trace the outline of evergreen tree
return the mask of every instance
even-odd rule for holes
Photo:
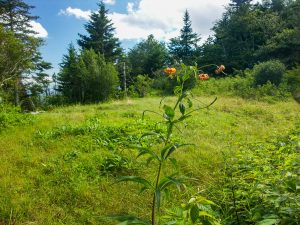
[[[92,49],[88,50],[85,50],[81,53],[79,61],[79,72],[82,86],[80,87],[81,95],[81,102],[83,103],[96,102],[108,100],[109,97],[113,94],[116,89],[119,82],[118,74],[114,66],[111,62],[106,62],[103,56],[96,52]]]
[[[164,44],[156,40],[153,35],[149,35],[147,39],[142,41],[135,46],[131,49],[130,50],[128,54],[129,61],[132,67],[132,74],[133,76],[142,75],[146,74],[153,78],[153,76],[154,72],[163,67],[167,60],[167,50]]]
[[[40,58],[38,64],[37,62],[36,68],[36,72],[33,76],[34,84],[38,89],[39,91],[35,94],[41,96],[42,95],[49,96],[50,94],[49,86],[50,84],[50,76],[46,71],[53,68],[51,64],[51,63],[44,61],[40,55]]]
[[[27,39],[28,36],[33,34],[35,33],[31,28],[30,21],[38,19],[37,15],[36,17],[31,15],[30,10],[34,8],[34,7],[27,4],[22,0],[0,0],[0,22],[3,27],[15,33],[17,37],[21,37],[22,40]]]
[[[169,47],[169,51],[171,55],[174,59],[181,60],[185,63],[188,64],[194,63],[192,62],[195,61],[195,55],[198,44],[198,43],[200,39],[197,34],[193,32],[191,25],[191,22],[189,14],[187,10],[186,9],[183,19],[184,24],[183,27],[180,32],[181,33],[179,37],[173,38],[170,41]]]
[[[78,40],[78,44],[84,49],[92,49],[96,52],[100,53],[104,56],[106,60],[111,61],[115,61],[122,52],[118,38],[114,37],[114,29],[113,24],[107,15],[109,11],[105,8],[105,4],[101,1],[98,5],[100,9],[96,12],[92,13],[90,20],[85,26],[86,32],[87,30],[88,35],[79,34],[80,39]]]
[[[22,0],[0,0],[0,23],[7,32],[11,32],[23,45],[22,51],[24,51],[20,55],[24,56],[22,59],[22,67],[18,67],[20,70],[14,70],[14,74],[9,75],[15,79],[10,80],[15,82],[11,84],[14,88],[14,99],[15,105],[19,105],[20,101],[20,95],[19,97],[20,90],[25,88],[22,82],[24,75],[29,73],[37,68],[36,64],[41,63],[37,59],[40,54],[38,50],[42,43],[42,40],[33,36],[36,33],[32,30],[32,26],[30,25],[30,21],[38,19],[38,17],[30,15],[30,10],[34,7],[27,4]],[[6,59],[10,61],[10,58]]]
[[[90,50],[86,49],[82,50],[81,54],[78,55],[73,45],[71,44],[68,49],[68,53],[64,55],[62,63],[60,65],[61,69],[57,76],[58,86],[58,91],[66,98],[69,103],[76,103],[80,102],[82,103],[97,102],[107,100],[113,93],[118,83],[118,74],[113,64],[109,62],[106,63],[103,56],[91,49]]]
[[[68,52],[67,54],[63,56],[62,62],[60,64],[61,69],[57,76],[57,80],[58,84],[57,90],[71,102],[79,102],[80,100],[80,95],[78,92],[79,88],[80,90],[81,85],[79,77],[78,66],[79,58],[75,48],[73,44],[70,44],[68,48]]]

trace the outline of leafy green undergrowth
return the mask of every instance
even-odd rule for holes
[[[21,113],[21,109],[20,108],[11,106],[6,104],[1,104],[0,102],[0,131],[1,133],[4,129],[15,126],[26,125],[31,124],[33,121],[33,116],[29,114]]]
[[[224,218],[224,224],[247,224],[270,225],[276,224],[285,225],[294,225],[299,224],[300,217],[300,128],[299,125],[286,136],[275,138],[266,142],[259,142],[242,145],[234,157],[226,157],[226,162],[224,186],[221,203],[224,215],[228,216]]]
[[[194,93],[198,95],[218,95],[235,96],[240,97],[245,99],[249,99],[263,101],[273,103],[279,101],[284,101],[288,100],[291,95],[288,89],[288,85],[284,82],[277,86],[269,81],[262,85],[254,86],[254,77],[248,75],[244,77],[236,76],[236,77],[212,78],[206,82],[202,82],[198,83],[198,87],[194,89]]]

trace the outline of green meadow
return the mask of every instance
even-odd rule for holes
[[[143,133],[156,129],[163,129],[160,116],[146,114],[142,120],[142,112],[147,109],[162,112],[160,105],[161,97],[148,97],[136,99],[128,99],[93,105],[76,105],[57,108],[34,115],[28,115],[29,123],[12,126],[1,131],[0,142],[0,217],[4,224],[101,224],[116,224],[103,221],[102,216],[122,213],[131,214],[150,220],[151,210],[151,192],[139,193],[139,185],[128,182],[117,182],[118,177],[124,175],[138,175],[153,179],[156,165],[152,163],[146,164],[143,158],[137,158],[138,151],[134,147],[139,141]],[[224,166],[226,161],[234,157],[241,146],[251,143],[267,142],[273,138],[286,136],[299,123],[300,107],[294,100],[279,101],[270,103],[233,97],[225,97],[219,96],[216,102],[210,107],[197,112],[174,131],[174,138],[181,142],[195,144],[177,150],[174,155],[177,160],[178,167],[168,166],[164,168],[165,173],[175,172],[196,179],[186,185],[186,189],[179,191],[171,187],[169,195],[163,198],[162,211],[188,202],[197,192],[221,205],[216,193],[221,190],[224,179]],[[211,102],[215,96],[200,97],[194,96],[194,104],[200,106]],[[163,100],[168,104],[174,102],[176,98],[170,97]]]

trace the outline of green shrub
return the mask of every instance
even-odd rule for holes
[[[151,89],[151,88],[153,81],[154,80],[150,79],[147,75],[139,75],[136,77],[136,81],[129,87],[129,95],[133,97],[144,97],[148,95]]]
[[[58,75],[58,89],[61,94],[66,97],[67,103],[91,103],[108,100],[115,92],[119,83],[118,73],[114,65],[110,62],[106,62],[104,57],[93,50],[88,50],[84,49],[79,56],[71,56],[74,58],[74,62],[70,62],[69,56],[65,58],[65,62],[62,63],[61,70]]]
[[[288,70],[284,76],[284,80],[285,79],[288,86],[289,90],[292,94],[295,100],[299,103],[300,103],[300,66],[297,67],[292,69],[293,70]]]
[[[158,77],[154,79],[152,86],[153,88],[158,90],[162,92],[164,94],[172,94],[173,92],[172,85],[169,81],[169,80],[166,76],[162,75],[158,75],[160,76],[156,76]]]
[[[241,97],[245,99],[252,99],[256,100],[269,101],[284,100],[290,96],[290,94],[286,83],[283,82],[277,86],[268,81],[266,84],[263,85],[253,86],[254,78],[248,74],[247,76],[243,77],[238,76],[234,77],[227,77],[218,79],[212,78],[207,81],[203,82],[199,82],[197,86],[193,91],[194,94],[201,95],[212,95],[233,96],[237,96]]]
[[[247,222],[246,224],[299,224],[300,219],[299,190],[299,185],[300,157],[299,153],[300,141],[300,131],[299,127],[287,135],[268,142],[254,143],[242,146],[230,160],[226,156],[226,164],[223,194],[219,199],[223,199],[223,215],[226,217],[225,224],[244,224],[243,222]]]
[[[44,107],[49,108],[51,108],[53,106],[61,106],[67,103],[67,98],[65,96],[56,94],[57,95],[53,95],[45,97],[45,103]]]
[[[121,155],[115,154],[112,155],[107,157],[106,157],[100,166],[100,169],[101,175],[119,176],[122,175],[129,175],[133,173],[134,169],[134,165],[132,161],[126,157]]]
[[[255,65],[253,69],[254,83],[256,85],[263,85],[267,83],[268,81],[275,85],[279,85],[281,83],[283,76],[285,72],[285,68],[284,64],[277,60],[271,60],[269,61],[268,61]]]
[[[23,125],[30,124],[33,120],[33,116],[30,114],[26,114],[22,113],[20,108],[19,107],[15,107],[7,104],[1,104],[0,102],[0,132],[7,128],[19,125]]]

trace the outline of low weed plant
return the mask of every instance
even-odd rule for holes
[[[7,128],[20,125],[26,125],[32,123],[34,120],[33,116],[29,114],[22,113],[20,108],[9,105],[8,104],[0,103],[0,132]]]
[[[300,148],[300,128],[299,126],[285,137],[280,137],[268,142],[249,144],[241,147],[234,157],[225,156],[225,174],[224,187],[222,197],[218,197],[224,201],[219,203],[222,206],[225,224],[236,224],[281,225],[294,225],[299,224],[300,218],[300,208],[299,204],[300,200],[300,156],[299,152]]]

